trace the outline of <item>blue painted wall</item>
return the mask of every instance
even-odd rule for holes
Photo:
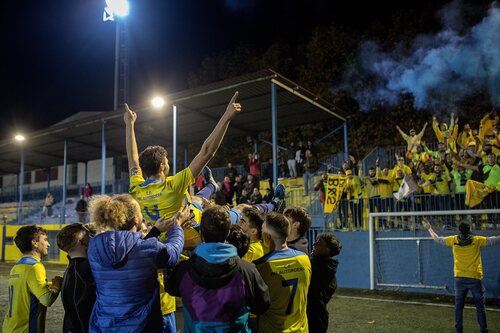
[[[418,284],[420,282],[426,285],[439,286],[445,286],[447,289],[418,289],[400,288],[401,291],[411,291],[454,294],[453,263],[452,251],[450,247],[438,245],[432,241],[422,241],[420,252],[422,259],[420,279],[418,272],[417,247],[415,241],[377,241],[376,246],[376,254],[382,256],[387,259],[378,262],[376,272],[377,280],[386,283]],[[356,288],[369,288],[369,246],[368,232],[336,232],[335,236],[342,242],[342,251],[338,257],[339,263],[337,274],[337,279],[339,287]],[[486,289],[486,296],[490,298],[500,298],[500,245],[481,249],[484,275],[483,283]],[[419,236],[428,237],[427,233],[423,231],[411,232],[383,231],[378,233],[378,237],[410,237]],[[500,232],[477,232],[476,234],[487,236],[498,236]],[[438,232],[440,236],[452,235],[452,233]]]

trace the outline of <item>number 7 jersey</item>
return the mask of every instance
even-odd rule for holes
[[[269,289],[271,305],[268,311],[259,316],[259,333],[284,332],[288,333],[295,332],[308,332],[308,324],[306,311],[307,305],[307,295],[311,277],[311,265],[308,256],[303,252],[292,249],[273,251],[254,262],[263,279],[267,285]]]

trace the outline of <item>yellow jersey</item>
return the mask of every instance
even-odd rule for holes
[[[140,167],[131,169],[130,174],[130,187],[129,192],[135,200],[139,203],[145,220],[153,224],[161,217],[171,218],[185,203],[187,198],[189,198],[188,189],[189,185],[194,182],[194,178],[190,169],[186,168],[175,175],[167,177],[164,181],[158,180],[145,180],[142,175],[142,171]],[[176,311],[175,298],[164,291],[162,274],[159,275],[160,291],[160,299],[162,314],[168,314]]]
[[[161,217],[169,218],[179,211],[185,201],[185,196],[189,194],[187,191],[190,184],[194,183],[194,178],[189,168],[186,168],[175,175],[167,177],[164,181],[156,180],[144,179],[140,168],[133,168],[131,172],[129,192],[140,205],[145,219],[153,224]]]
[[[8,332],[12,333],[19,332],[45,332],[46,307],[40,303],[40,298],[52,293],[49,288],[46,278],[46,272],[44,267],[39,258],[31,256],[23,256],[13,267],[10,272],[8,283],[8,303],[5,317],[2,328],[2,332]]]
[[[251,241],[249,245],[249,248],[247,252],[241,259],[250,263],[260,258],[264,255],[264,249],[261,241],[257,240],[255,241]]]
[[[480,248],[486,246],[487,237],[481,236],[474,236],[471,245],[462,246],[458,245],[458,235],[443,238],[446,245],[452,247],[454,262],[454,277],[462,277],[478,279],[483,279],[483,273],[481,257]]]
[[[308,333],[308,324],[306,311],[307,305],[307,295],[311,277],[311,266],[309,258],[304,252],[298,251],[291,248],[279,251],[273,251],[254,262],[263,279],[269,288],[270,298],[271,304],[269,310],[259,317],[259,333],[268,333],[285,332],[287,333],[298,332]]]

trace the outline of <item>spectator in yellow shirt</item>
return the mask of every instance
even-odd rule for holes
[[[400,127],[396,126],[397,129],[403,138],[407,143],[407,150],[410,151],[414,152],[414,144],[419,144],[425,132],[425,130],[428,124],[426,123],[425,123],[422,130],[417,134],[415,129],[411,129],[408,135],[402,131]]]
[[[469,290],[471,291],[476,307],[476,313],[481,332],[488,332],[485,307],[484,288],[482,281],[483,277],[483,273],[480,249],[484,247],[500,244],[500,237],[492,237],[474,236],[471,232],[470,225],[464,222],[460,223],[459,228],[460,234],[455,236],[443,237],[438,236],[428,221],[424,219],[422,222],[423,227],[427,230],[436,243],[452,247],[454,263],[455,291],[455,326],[456,332],[463,332],[463,314],[464,302]]]
[[[440,126],[435,115],[433,118],[432,126],[434,131],[439,142],[442,143],[444,142],[444,137],[443,132],[448,131],[453,134],[455,131],[455,126],[457,130],[459,128],[456,124],[454,117],[454,113],[451,113],[450,122],[449,128],[446,123],[442,123]]]

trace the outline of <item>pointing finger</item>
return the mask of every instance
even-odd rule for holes
[[[230,103],[235,103],[236,100],[239,94],[239,93],[240,92],[236,91],[231,100]]]

